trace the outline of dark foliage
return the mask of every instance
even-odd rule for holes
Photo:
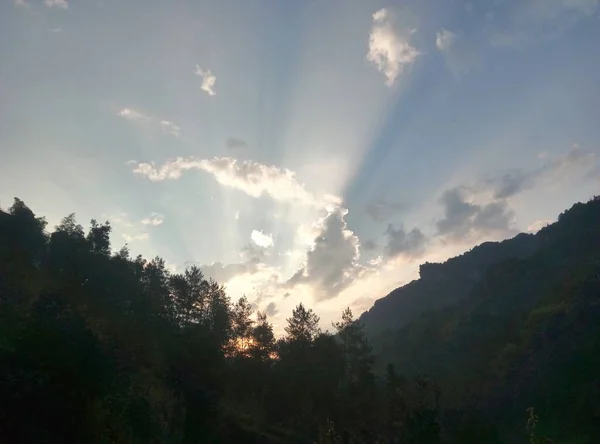
[[[407,311],[400,310],[403,301],[381,302],[365,317],[367,330],[346,309],[332,334],[320,331],[318,315],[300,303],[288,320],[285,336],[277,340],[265,313],[254,314],[245,297],[232,304],[222,286],[206,278],[195,266],[178,275],[168,272],[162,259],[130,258],[127,248],[111,254],[110,225],[92,221],[87,233],[70,214],[52,231],[18,198],[9,210],[0,214],[0,443],[401,443],[406,444],[543,442],[546,434],[568,443],[599,442],[600,355],[600,229],[600,200],[578,205],[536,236],[523,235],[500,244],[485,244],[444,264],[425,264],[421,271],[422,279],[396,292],[406,296]],[[373,326],[382,305],[389,314],[380,330]],[[376,353],[371,350],[367,336],[371,334]]]

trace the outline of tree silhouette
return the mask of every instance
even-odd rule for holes
[[[245,296],[233,304],[223,286],[205,277],[195,265],[180,273],[170,273],[162,258],[131,257],[127,244],[118,250],[111,244],[111,225],[92,220],[87,232],[71,213],[49,233],[45,219],[37,216],[17,198],[9,209],[0,214],[0,442],[14,443],[247,443],[510,444],[519,437],[534,442],[551,442],[541,435],[556,437],[556,442],[600,442],[599,400],[600,336],[600,229],[600,199],[576,205],[535,236],[515,237],[509,244],[489,244],[443,264],[426,264],[421,283],[406,286],[407,304],[414,313],[414,295],[428,288],[427,300],[437,297],[454,303],[422,313],[400,327],[374,335],[346,308],[331,332],[321,330],[318,314],[299,303],[287,320],[284,337],[277,338],[265,312],[253,313],[251,302]],[[539,407],[542,425],[532,409],[523,435],[522,411],[531,403]],[[469,293],[459,300],[454,297],[467,287]]]

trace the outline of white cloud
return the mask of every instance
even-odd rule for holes
[[[402,74],[407,66],[411,65],[420,53],[410,42],[412,36],[417,29],[401,24],[398,17],[388,9],[381,9],[373,14],[373,23],[369,39],[369,50],[367,56],[367,60],[374,64],[380,72],[386,76],[388,86],[392,86],[395,82],[398,76]]]
[[[108,219],[111,224],[112,225],[116,225],[124,227],[131,228],[134,226],[130,221],[128,217],[127,213],[122,212],[117,214],[112,215],[102,214],[102,217]]]
[[[237,210],[234,215],[234,218],[236,221],[240,219],[240,212],[241,211]]]
[[[212,74],[210,70],[204,70],[198,65],[196,65],[195,75],[201,77],[202,81],[201,86],[201,90],[205,91],[209,96],[215,96],[216,94],[215,89],[214,91],[214,86],[216,82],[216,77]]]
[[[172,122],[167,120],[161,120],[160,122],[160,126],[162,130],[169,134],[170,134],[175,137],[179,137],[180,135],[180,127],[176,125]]]
[[[144,225],[158,226],[160,225],[164,222],[164,218],[165,217],[160,214],[152,212],[148,217],[147,217],[140,221]]]
[[[117,112],[119,116],[127,120],[147,125],[160,129],[161,131],[174,137],[180,137],[180,127],[173,122],[165,119],[161,119],[149,116],[138,110],[126,107]]]
[[[143,241],[145,241],[149,239],[149,237],[148,233],[142,233],[135,235],[127,234],[127,233],[122,235],[126,242]]]
[[[438,50],[443,51],[448,50],[456,39],[456,34],[446,29],[443,29],[437,33],[436,38],[436,46]]]
[[[340,204],[340,199],[334,196],[326,195],[319,199],[306,190],[305,186],[297,181],[295,173],[287,169],[247,160],[241,161],[227,157],[204,159],[178,157],[170,160],[158,168],[152,163],[140,163],[133,169],[134,173],[147,177],[151,181],[175,180],[180,178],[185,171],[194,170],[199,170],[211,173],[221,185],[242,191],[251,196],[257,198],[263,195],[267,195],[278,201],[299,202],[320,207],[325,207]]]
[[[141,120],[145,120],[149,118],[142,113],[134,109],[130,108],[123,108],[123,109],[119,111],[118,115],[128,120],[134,120],[132,121]]]
[[[68,2],[65,0],[44,0],[44,4],[48,7],[55,7],[63,9],[68,9]]]
[[[260,247],[267,248],[273,246],[274,242],[271,234],[266,234],[259,230],[253,230],[251,234],[251,239],[254,243]]]
[[[527,227],[527,232],[530,233],[536,233],[540,230],[546,226],[555,222],[556,221],[548,219],[546,220],[540,220],[536,221]]]

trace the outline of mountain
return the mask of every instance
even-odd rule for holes
[[[427,310],[440,309],[457,303],[465,298],[485,273],[491,265],[510,258],[525,258],[534,253],[538,248],[540,237],[535,235],[522,233],[511,239],[500,242],[486,242],[459,256],[450,259],[443,263],[425,263],[420,266],[420,279],[415,280],[404,286],[394,290],[386,296],[376,301],[373,307],[361,315],[360,320],[365,326],[367,332],[372,336],[379,334],[387,330],[392,330],[403,326]]]
[[[427,264],[421,268],[421,278],[390,293],[360,318],[366,323],[380,373],[386,363],[392,363],[399,372],[407,376],[426,374],[436,379],[443,394],[443,409],[448,415],[459,411],[462,424],[469,415],[479,418],[477,424],[488,423],[503,431],[502,442],[517,442],[525,410],[533,405],[545,420],[547,434],[560,442],[587,443],[600,442],[600,372],[600,199],[596,198],[587,203],[579,203],[559,216],[558,221],[534,235],[521,235],[501,243],[487,243],[442,264]],[[496,442],[486,436],[483,442]]]

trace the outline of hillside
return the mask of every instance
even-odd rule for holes
[[[500,242],[486,242],[459,256],[449,259],[443,263],[424,263],[419,267],[420,278],[394,290],[384,297],[376,301],[373,307],[361,315],[360,320],[365,326],[367,332],[372,336],[387,330],[392,330],[402,327],[425,311],[439,309],[455,304],[465,298],[491,265],[510,258],[524,258],[534,253],[538,247],[540,237],[535,235],[522,233],[513,238]]]
[[[376,323],[383,307],[403,307],[401,298],[406,297],[412,320],[399,308],[382,318],[389,330],[371,337],[380,371],[390,361],[405,375],[428,374],[440,383],[446,411],[469,411],[485,416],[490,423],[503,425],[506,439],[512,439],[509,430],[518,430],[520,413],[533,404],[546,417],[549,435],[567,440],[562,442],[600,442],[599,429],[592,424],[600,424],[600,256],[600,200],[596,198],[585,204],[577,204],[560,216],[557,222],[543,229],[535,235],[521,235],[498,244],[485,244],[443,264],[427,265],[421,279],[393,292],[362,317],[368,324]],[[397,329],[390,328],[394,314],[398,315]],[[566,441],[577,433],[582,441]]]

